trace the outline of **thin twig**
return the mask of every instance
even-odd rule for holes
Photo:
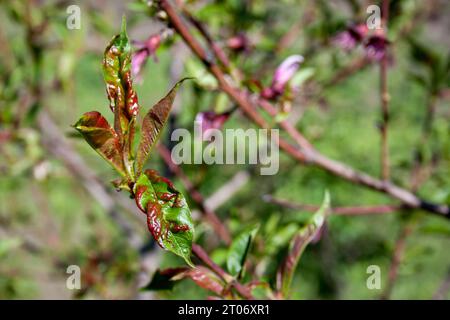
[[[383,214],[392,213],[400,211],[404,209],[404,207],[400,205],[375,205],[373,206],[356,206],[334,207],[330,208],[331,213],[336,215],[353,216],[358,216],[378,214]],[[278,205],[287,208],[297,210],[302,210],[314,212],[318,210],[320,206],[309,204],[304,204],[294,203],[288,200],[284,199],[275,198],[270,195],[264,195],[263,200],[269,203]]]
[[[196,244],[193,244],[192,249],[193,254],[209,267],[213,271],[219,276],[227,283],[234,287],[239,294],[246,299],[253,300],[254,298],[251,293],[249,288],[244,286],[236,280],[213,261],[203,249],[203,248]]]
[[[406,240],[414,230],[414,226],[413,222],[409,222],[403,229],[400,235],[395,244],[394,250],[389,271],[387,285],[383,293],[380,298],[383,299],[389,299],[391,294],[398,275],[398,270],[403,259],[406,245]]]

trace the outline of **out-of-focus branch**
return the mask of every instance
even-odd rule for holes
[[[198,258],[213,271],[219,276],[227,283],[231,285],[242,297],[249,300],[253,300],[254,298],[251,293],[249,288],[244,286],[236,280],[219,266],[215,263],[212,260],[208,255],[203,249],[203,248],[196,244],[193,244],[192,249],[193,254]]]
[[[352,61],[347,65],[343,67],[336,72],[331,79],[328,80],[323,84],[322,89],[328,88],[340,83],[355,73],[360,71],[369,66],[371,61],[365,56],[362,56]]]
[[[335,215],[354,216],[372,215],[379,214],[384,214],[398,212],[405,209],[404,206],[398,205],[377,205],[373,206],[356,206],[334,207],[330,208],[331,213]],[[308,204],[304,204],[294,203],[288,200],[276,198],[270,195],[264,195],[263,200],[269,203],[278,205],[287,208],[295,210],[301,210],[314,212],[318,210],[320,206]]]
[[[391,294],[398,275],[398,270],[403,259],[404,254],[406,245],[406,240],[414,230],[414,226],[413,222],[409,222],[403,229],[400,235],[395,244],[394,250],[389,271],[387,284],[385,289],[383,293],[380,298],[383,299],[389,299]]]
[[[291,125],[287,128],[285,124],[281,124],[286,132],[297,142],[298,146],[295,147],[282,138],[279,139],[279,146],[287,153],[300,162],[315,165],[335,175],[357,184],[359,184],[386,194],[393,198],[400,200],[403,204],[409,207],[422,209],[426,211],[439,214],[450,218],[449,207],[445,205],[436,205],[422,200],[412,193],[389,182],[380,180],[362,172],[357,171],[350,167],[337,161],[328,158],[320,153],[312,147],[306,138]],[[179,34],[194,53],[203,63],[217,80],[220,88],[224,92],[242,109],[249,118],[259,126],[263,128],[269,128],[268,124],[257,110],[256,104],[251,100],[249,95],[231,84],[229,78],[221,70],[211,57],[194,37],[189,30],[177,12],[168,0],[159,0],[160,8],[165,11],[170,21],[171,25]],[[269,102],[263,104],[267,112],[271,113],[276,110]]]
[[[205,205],[212,210],[215,210],[223,204],[227,202],[237,192],[250,180],[250,175],[247,171],[243,170],[238,172],[228,181],[219,188],[211,195],[205,200]]]

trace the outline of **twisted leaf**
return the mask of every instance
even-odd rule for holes
[[[158,269],[154,274],[152,280],[142,289],[155,291],[160,290],[171,290],[174,286],[176,281],[182,280],[188,278],[192,280],[200,287],[213,292],[220,296],[224,294],[225,283],[220,278],[207,268],[202,266],[198,266],[192,269],[184,267],[178,268],[172,268],[161,270]]]
[[[183,195],[175,189],[171,181],[161,176],[154,170],[146,170],[138,179],[134,187],[134,192],[137,205],[147,216],[147,221],[148,227],[155,241],[163,248],[170,251],[183,258],[191,267],[193,265],[190,259],[194,228],[189,208]]]
[[[107,121],[99,112],[93,111],[84,114],[74,126],[77,131],[79,131],[92,148],[96,151],[116,169],[121,175],[125,175],[125,170],[121,155],[121,149],[119,140],[116,134]]]
[[[207,290],[211,291],[220,296],[223,295],[225,284],[219,277],[210,270],[202,266],[198,266],[193,269],[189,269],[174,276],[171,280],[179,280],[185,278],[189,278],[193,280],[198,286]]]
[[[120,143],[123,147],[123,157],[125,166],[130,177],[133,178],[134,174],[133,167],[133,158],[134,156],[132,148],[135,129],[135,119],[139,111],[139,107],[137,95],[132,85],[131,70],[131,48],[126,31],[126,23],[124,18],[122,24],[122,28],[121,33],[115,36],[105,50],[103,61],[103,68],[104,80],[111,110],[114,112],[114,128],[118,136]]]
[[[291,241],[289,248],[288,255],[278,271],[277,276],[277,287],[284,297],[287,297],[294,273],[300,258],[305,248],[313,239],[323,225],[328,212],[330,200],[328,192],[326,192],[324,200],[320,209],[313,215],[308,223],[302,228],[298,232]]]
[[[139,176],[146,161],[153,146],[158,139],[161,132],[167,120],[175,98],[178,87],[183,81],[190,78],[184,78],[175,84],[168,94],[152,107],[143,119],[141,131],[141,139],[138,148],[136,158],[136,176]]]
[[[126,31],[126,22],[123,18],[121,33],[113,37],[113,38],[105,50],[103,62],[103,72],[106,85],[107,93],[110,104],[111,110],[118,113],[120,121],[121,127],[114,127],[117,132],[120,128],[124,129],[126,124],[139,112],[139,107],[136,93],[132,87],[131,68],[131,48]]]

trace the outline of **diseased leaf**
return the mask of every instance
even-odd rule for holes
[[[192,244],[194,229],[190,211],[183,195],[175,189],[171,181],[161,176],[154,170],[146,170],[138,179],[134,187],[134,192],[137,205],[147,216],[147,221],[148,227],[155,241],[163,248],[170,251],[183,258],[191,267],[193,265],[190,259],[192,248]]]
[[[225,283],[220,278],[207,268],[202,266],[198,266],[192,269],[187,267],[175,268],[171,268],[163,270],[157,270],[154,274],[152,279],[142,290],[156,291],[161,290],[170,290],[173,288],[177,281],[188,278],[192,280],[200,287],[213,292],[218,295],[222,295],[225,287]]]
[[[114,113],[114,128],[123,147],[123,154],[124,164],[128,174],[132,179],[134,174],[133,165],[134,156],[132,147],[135,129],[135,119],[139,111],[139,106],[137,96],[132,84],[131,69],[131,48],[126,31],[126,22],[124,17],[122,24],[122,28],[121,33],[115,36],[106,48],[104,53],[103,68],[104,80],[106,84],[106,89],[111,109]]]
[[[200,287],[213,292],[218,295],[222,295],[224,290],[225,284],[218,276],[211,271],[205,267],[201,266],[196,266],[195,268],[187,270],[176,275],[171,280],[177,280],[185,278],[190,278]]]
[[[94,150],[95,150],[117,170],[121,175],[125,175],[125,170],[121,155],[121,148],[119,140],[116,134],[107,121],[99,112],[93,111],[84,114],[73,127],[81,133],[84,138]]]
[[[141,130],[141,137],[138,148],[136,158],[136,164],[135,166],[136,176],[139,176],[146,161],[153,146],[158,139],[161,132],[167,120],[175,98],[178,87],[183,81],[190,78],[184,78],[175,84],[168,94],[152,107],[143,119]]]
[[[231,275],[239,277],[242,273],[246,258],[252,242],[256,234],[259,227],[257,225],[252,227],[248,228],[237,236],[233,241],[230,247],[228,252],[227,263],[227,269]]]
[[[319,210],[312,216],[310,220],[305,226],[301,228],[291,241],[288,252],[288,254],[277,273],[277,289],[281,292],[284,297],[288,297],[289,290],[296,267],[303,252],[306,247],[320,230],[324,223],[329,210],[330,199],[328,191],[325,194],[324,200]]]

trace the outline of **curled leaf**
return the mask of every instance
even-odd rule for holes
[[[73,127],[81,133],[84,138],[95,151],[96,151],[116,169],[121,175],[125,175],[125,170],[121,155],[121,148],[119,140],[116,134],[107,121],[99,112],[93,111],[84,114]]]
[[[327,216],[330,203],[329,193],[326,191],[324,200],[320,208],[311,218],[307,224],[298,231],[291,241],[289,248],[288,254],[277,273],[277,289],[281,292],[284,297],[288,297],[289,290],[296,267],[303,252],[307,245],[312,241],[323,225]]]
[[[231,275],[238,276],[242,273],[243,269],[250,246],[255,236],[259,226],[254,226],[249,228],[248,228],[238,235],[233,241],[230,247],[228,252],[227,263],[227,268]]]
[[[103,72],[106,89],[111,109],[114,113],[114,128],[120,142],[123,147],[123,158],[125,167],[129,176],[133,178],[133,158],[134,156],[132,148],[135,128],[135,119],[139,111],[139,106],[136,91],[133,89],[131,71],[131,48],[126,31],[126,23],[124,18],[122,24],[122,29],[120,34],[116,35],[105,49],[103,63]]]
[[[135,166],[136,176],[139,176],[146,161],[153,146],[158,139],[161,132],[167,120],[175,98],[178,87],[183,81],[190,78],[184,78],[175,84],[168,94],[152,107],[143,119],[141,131],[141,137],[138,148]]]
[[[137,205],[147,216],[147,222],[149,230],[157,243],[163,248],[174,253],[183,258],[191,267],[193,265],[190,259],[192,248],[194,229],[190,211],[183,195],[177,191],[171,182],[167,179],[161,176],[154,170],[146,170],[138,179],[134,187],[134,192]]]
[[[200,287],[213,292],[221,296],[224,290],[225,284],[219,277],[210,270],[205,267],[201,266],[196,266],[195,268],[187,270],[176,275],[171,280],[177,280],[185,278],[190,278]]]
[[[155,291],[160,290],[171,290],[174,286],[176,282],[188,278],[192,280],[200,287],[213,292],[218,295],[222,295],[226,284],[215,274],[210,270],[202,266],[198,266],[192,269],[186,267],[174,268],[170,268],[162,270],[157,270],[154,274],[152,280],[141,290],[151,290]]]

